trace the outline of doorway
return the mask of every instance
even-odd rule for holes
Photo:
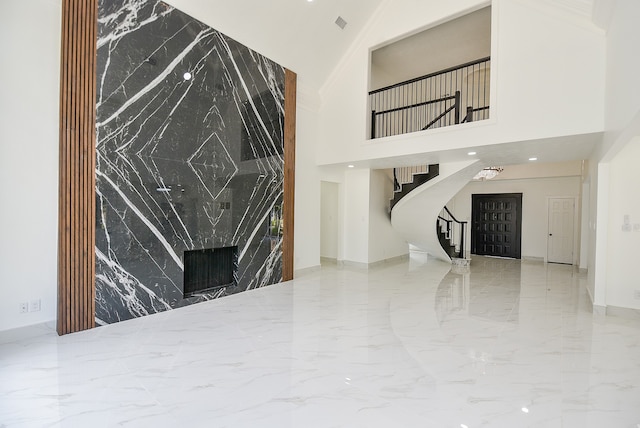
[[[551,263],[573,264],[574,234],[575,198],[549,198],[548,211],[548,230],[547,253],[547,261]]]
[[[511,194],[472,194],[472,215],[471,250],[472,254],[504,257],[521,259],[522,202],[522,193],[513,193]]]

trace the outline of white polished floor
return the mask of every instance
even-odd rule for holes
[[[635,427],[640,423],[640,319],[592,315],[583,277],[568,266],[475,257],[469,274],[450,273],[448,264],[417,257],[367,270],[329,266],[290,282],[190,307],[58,338],[50,325],[0,333],[0,427],[376,427]]]

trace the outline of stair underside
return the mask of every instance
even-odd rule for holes
[[[439,164],[431,164],[428,168],[428,172],[424,173],[414,174],[413,177],[413,181],[410,183],[403,183],[400,190],[394,192],[394,196],[390,203],[390,209],[392,209],[403,197],[407,195],[412,191],[423,184],[431,180],[439,175]]]

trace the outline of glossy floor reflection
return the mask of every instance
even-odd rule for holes
[[[331,265],[290,282],[168,312],[58,338],[50,325],[0,333],[0,427],[176,427],[470,427],[633,427],[640,425],[640,319],[592,316],[583,277],[568,266],[475,257],[469,272],[454,273],[447,264],[415,256],[410,260],[365,270]]]

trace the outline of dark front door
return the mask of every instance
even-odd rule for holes
[[[479,255],[488,255],[515,258],[519,259],[521,255],[522,193],[512,194],[472,194],[472,226],[471,253]]]

